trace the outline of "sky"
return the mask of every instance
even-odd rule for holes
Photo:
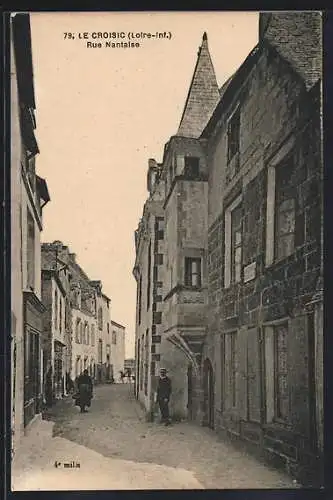
[[[92,12],[86,13],[31,13],[32,46],[36,101],[37,138],[40,152],[36,165],[38,174],[47,180],[51,201],[44,209],[44,227],[41,240],[48,243],[59,239],[77,255],[77,261],[92,280],[102,280],[103,292],[111,298],[111,319],[126,326],[126,357],[134,357],[136,286],[132,271],[135,260],[134,232],[137,227],[147,195],[146,176],[149,157],[161,162],[164,145],[177,131],[197,58],[197,53],[204,31],[208,36],[208,44],[219,86],[239,67],[258,40],[258,14],[243,12]],[[108,38],[99,40],[93,39],[93,33],[123,32],[135,34],[134,42],[141,46],[133,48],[105,48],[105,42],[123,41]],[[141,33],[167,32],[168,38],[142,38]],[[102,48],[88,47],[87,42],[101,42]]]

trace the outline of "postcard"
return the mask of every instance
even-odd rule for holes
[[[322,13],[314,11],[256,12],[108,12],[13,12],[10,16],[10,58],[11,364],[11,486],[13,491],[300,488],[323,486],[323,202],[322,111]]]

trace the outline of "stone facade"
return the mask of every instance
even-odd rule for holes
[[[313,71],[306,80],[304,52],[302,52],[302,73],[297,64],[292,65],[293,56],[298,63],[298,52],[293,52],[293,35],[300,43],[303,15],[297,24],[290,22],[286,45],[273,43],[269,21],[266,27],[267,38],[263,37],[231,80],[228,87],[202,137],[207,139],[207,155],[209,166],[209,231],[208,240],[209,332],[206,349],[213,354],[215,388],[214,393],[214,427],[232,436],[239,436],[251,443],[256,443],[266,456],[282,463],[304,481],[317,468],[316,459],[321,453],[322,413],[322,352],[314,346],[321,344],[320,303],[313,299],[322,285],[322,249],[321,238],[322,216],[321,99],[320,73],[316,80]],[[238,113],[238,148],[230,159],[231,130],[234,113]],[[284,24],[272,14],[271,19],[275,40],[278,32],[283,41]],[[317,68],[321,53],[320,45],[308,57],[308,65]],[[320,14],[306,13],[313,29],[320,30]],[[237,246],[241,256],[237,262]],[[235,222],[237,208],[239,221]]]
[[[43,378],[41,338],[42,332],[42,316],[45,309],[41,301],[41,265],[40,234],[43,228],[42,217],[42,208],[49,200],[46,182],[36,174],[35,159],[39,152],[35,134],[35,105],[31,45],[30,21],[28,14],[15,14],[11,19],[10,71],[11,75],[11,169],[10,174],[11,204],[10,209],[11,231],[11,354],[12,446],[12,451],[15,452],[21,443],[24,433],[41,412]]]
[[[72,331],[72,312],[70,304],[70,298],[71,278],[68,266],[69,250],[61,242],[57,241],[52,244],[42,243],[42,299],[46,309],[43,319],[43,335],[44,357],[43,363],[44,379],[44,400],[46,404],[51,404],[50,397],[50,393],[51,389],[47,386],[52,380],[52,399],[58,399],[64,396],[69,391],[68,382],[68,378],[71,371]]]
[[[133,273],[137,283],[136,332],[135,330],[136,368],[135,376],[136,382],[135,392],[137,398],[144,407],[148,418],[153,418],[154,408],[154,396],[156,389],[156,376],[158,372],[160,360],[160,350],[162,327],[163,270],[164,252],[164,215],[163,211],[164,189],[164,183],[159,181],[160,173],[160,166],[152,158],[149,162],[147,177],[147,187],[150,195],[144,206],[143,215],[135,234],[136,258]]]
[[[94,380],[98,379],[97,371],[98,355],[97,328],[97,323],[95,315],[79,308],[73,305],[72,312],[72,328],[73,332],[72,347],[72,356],[71,377],[74,382],[84,369],[88,370],[89,374]]]
[[[124,372],[125,366],[125,348],[126,330],[124,326],[114,321],[111,321],[110,340],[110,366],[111,364],[114,380],[116,382],[118,382],[120,378],[120,371]]]
[[[236,72],[225,82],[217,97],[215,76],[208,50],[207,35],[203,40],[178,133],[165,146],[163,160],[155,169],[154,186],[163,189],[159,210],[164,222],[164,251],[162,271],[163,298],[159,342],[159,362],[168,370],[173,386],[171,412],[173,417],[193,419],[227,436],[243,440],[269,460],[281,464],[303,482],[319,482],[323,446],[323,327],[322,304],[323,282],[323,253],[321,79],[321,14],[316,12],[294,13],[261,13],[259,27],[259,42]],[[138,297],[145,292],[148,283],[146,270],[141,283],[140,273],[147,258],[152,231],[150,223],[151,197],[146,203],[136,242],[136,278],[139,284]],[[137,309],[137,347],[152,323],[148,309],[141,327]],[[146,351],[136,350],[137,388],[140,397],[142,368]]]
[[[32,61],[30,22],[28,14],[15,14],[11,19],[10,71],[11,75],[11,170],[10,174],[11,196],[10,216],[11,224],[11,340],[12,432],[13,438],[11,450],[16,451],[25,432],[41,413],[43,379],[41,338],[42,330],[42,316],[45,309],[41,301],[41,267],[40,234],[43,228],[42,213],[43,206],[50,200],[45,180],[36,175],[35,159],[39,152],[35,134],[35,103]]]
[[[207,168],[204,151],[199,141],[195,139],[176,136],[170,139],[166,149],[162,172],[162,177],[167,188],[164,205],[165,217],[165,254],[163,288],[164,309],[163,314],[163,332],[161,346],[161,358],[163,366],[168,370],[173,386],[170,408],[174,418],[183,418],[200,419],[200,408],[198,391],[200,387],[200,368],[202,343],[206,333],[207,284],[206,277],[205,254],[207,247],[207,196],[208,192],[207,179]],[[189,166],[193,160],[197,167],[192,171]]]
[[[200,370],[202,346],[206,331],[207,286],[205,256],[207,248],[207,218],[208,174],[204,148],[205,142],[198,139],[219,100],[220,94],[208,48],[207,34],[204,34],[177,134],[171,137],[165,146],[162,163],[150,160],[148,175],[148,189],[150,196],[145,205],[142,219],[136,234],[136,261],[134,272],[138,285],[136,333],[136,389],[138,397],[144,404],[148,413],[154,413],[154,399],[159,365],[166,368],[172,381],[172,394],[170,404],[171,415],[175,419],[188,418],[201,420],[201,377]],[[154,262],[151,266],[152,247]]]
[[[112,380],[112,369],[110,365],[110,359],[111,333],[110,300],[106,295],[102,293],[102,283],[99,281],[91,281],[90,283],[95,290],[96,313],[97,321],[97,341],[96,339],[97,347],[96,370],[95,377],[97,382],[102,383]]]
[[[70,252],[68,247],[59,240],[52,243],[43,243],[42,247],[43,265],[43,296],[47,310],[44,320],[44,343],[46,347],[45,372],[51,366],[53,374],[53,397],[60,397],[68,392],[73,383],[83,370],[87,369],[96,383],[102,383],[112,379],[112,374],[107,354],[111,344],[110,325],[110,305],[111,301],[102,291],[102,281],[92,281],[76,261],[76,255]],[[57,382],[55,387],[55,366],[61,366],[62,377],[56,376]],[[59,326],[60,318],[62,327],[60,332]]]
[[[71,277],[71,297],[70,295],[72,314],[72,337],[71,370],[70,377],[74,382],[84,369],[88,369],[89,373],[95,381],[103,381],[102,362],[98,364],[99,354],[99,339],[103,336],[99,333],[98,324],[98,311],[101,299],[97,294],[101,294],[101,282],[92,282],[78,263],[75,254],[70,253],[68,263],[69,270]],[[97,366],[100,365],[98,371]]]

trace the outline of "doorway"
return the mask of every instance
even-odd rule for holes
[[[206,359],[204,363],[204,422],[209,428],[214,429],[214,379],[213,368],[211,363],[209,359]]]

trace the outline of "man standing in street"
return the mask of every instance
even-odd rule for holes
[[[162,368],[160,370],[160,375],[158,380],[157,395],[157,402],[158,402],[161,414],[161,422],[166,425],[170,425],[169,410],[169,403],[171,392],[171,382],[170,378],[166,374],[166,369]]]

